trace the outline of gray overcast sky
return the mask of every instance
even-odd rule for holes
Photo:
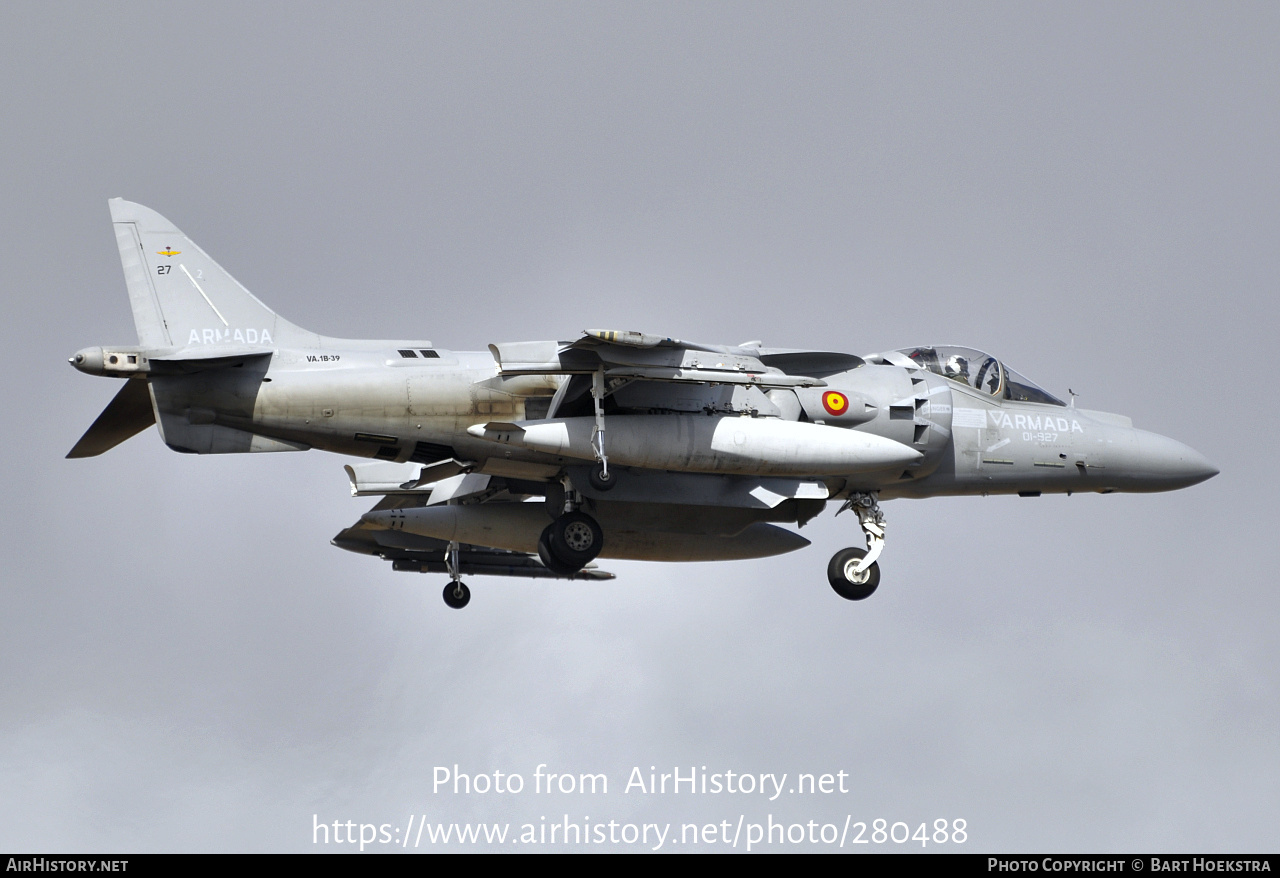
[[[7,3],[0,12],[0,162],[10,214],[0,244],[7,291],[3,338],[11,368],[3,428],[0,635],[0,849],[51,851],[311,851],[314,822],[499,821],[750,822],[967,820],[970,851],[1275,851],[1280,810],[1280,600],[1276,587],[1277,420],[1266,377],[1277,332],[1280,12],[1274,4],[149,4]],[[611,326],[703,340],[869,352],[927,342],[988,348],[1049,389],[1191,444],[1223,470],[1209,483],[1169,495],[951,499],[891,502],[883,586],[865,605],[836,599],[823,577],[831,553],[858,540],[853,522],[826,514],[804,529],[815,546],[781,559],[713,565],[607,564],[620,578],[607,586],[474,579],[472,606],[458,614],[440,603],[441,577],[409,575],[327,545],[370,504],[349,497],[341,459],[319,453],[199,458],[169,453],[151,430],[98,459],[62,459],[117,388],[64,364],[79,347],[135,340],[105,199],[139,200],[168,216],[257,295],[296,323],[333,336],[424,336],[455,350]],[[763,773],[848,772],[849,793],[778,798],[623,793],[632,766]],[[608,795],[433,795],[433,768],[457,764],[465,772],[605,772]]]

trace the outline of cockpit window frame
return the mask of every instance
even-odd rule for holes
[[[893,353],[901,356],[907,363],[953,381],[971,391],[993,399],[1044,404],[1067,407],[1066,403],[1036,385],[992,355],[980,350],[957,345],[929,345],[897,350]],[[990,372],[995,368],[994,383]],[[893,362],[886,356],[886,362]]]

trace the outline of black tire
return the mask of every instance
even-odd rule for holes
[[[575,567],[560,560],[551,552],[550,541],[554,525],[550,524],[543,530],[538,543],[538,556],[544,567],[556,574],[562,576],[569,576],[578,572],[582,566]]]
[[[850,577],[849,568],[858,561],[865,557],[868,552],[859,548],[846,548],[833,556],[828,565],[828,577],[832,588],[843,598],[854,601],[866,599],[877,589],[880,579],[880,573],[878,562],[873,564],[856,580]]]
[[[454,609],[460,609],[464,607],[468,604],[471,597],[470,590],[464,583],[460,582],[454,583],[452,581],[445,586],[443,593],[443,599],[447,606]]]
[[[608,475],[605,475],[603,464],[597,463],[590,470],[588,479],[592,487],[599,491],[603,492],[611,490],[617,483],[617,472],[616,468],[609,470]]]
[[[569,512],[558,517],[552,524],[547,542],[550,553],[553,557],[578,571],[598,556],[603,546],[603,531],[594,519],[582,512]]]

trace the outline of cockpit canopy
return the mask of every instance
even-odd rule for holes
[[[973,389],[997,398],[1062,406],[1066,404],[988,354],[974,349],[954,346],[931,346],[900,350],[903,354],[918,366],[949,379],[966,384]]]

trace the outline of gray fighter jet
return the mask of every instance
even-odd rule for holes
[[[700,561],[765,557],[801,549],[809,541],[782,525],[802,526],[832,503],[855,514],[868,547],[841,549],[827,565],[830,584],[844,599],[861,600],[876,590],[886,525],[878,501],[900,497],[1172,490],[1197,484],[1218,472],[1201,454],[1172,439],[1133,428],[1128,417],[1074,408],[985,352],[954,346],[927,346],[862,356],[822,351],[700,344],[631,331],[587,330],[573,339],[492,344],[486,352],[451,352],[423,339],[368,341],[323,337],[290,324],[251,294],[163,216],[141,205],[113,198],[110,208],[138,337],[138,345],[86,348],[70,360],[82,372],[127,380],[68,457],[97,456],[154,423],[170,449],[199,454],[325,450],[373,461],[346,466],[354,495],[380,497],[374,508],[332,540],[335,546],[388,559],[396,570],[447,573],[444,602],[459,609],[471,599],[463,574],[608,579],[595,558]]]

